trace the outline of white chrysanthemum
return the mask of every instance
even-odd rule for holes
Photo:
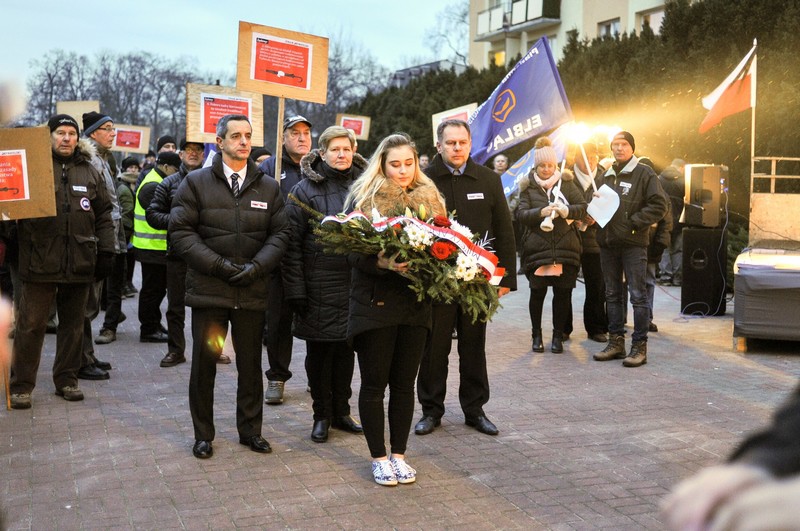
[[[477,258],[471,254],[459,253],[456,260],[456,267],[455,272],[458,279],[465,281],[472,281],[478,273],[479,269]]]
[[[416,249],[420,250],[424,249],[432,244],[434,240],[433,235],[429,232],[413,224],[409,223],[403,229],[409,240],[409,245]]]
[[[461,224],[454,220],[451,220],[451,224],[450,229],[462,235],[471,240],[473,238],[473,234],[471,230],[467,227]]]

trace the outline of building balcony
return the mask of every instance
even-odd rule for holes
[[[502,36],[506,37],[515,35],[525,31],[540,30],[560,24],[560,0],[518,0],[479,12],[477,18],[477,28],[475,42],[491,42]]]

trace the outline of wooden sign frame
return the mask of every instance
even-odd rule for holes
[[[448,119],[462,119],[467,122],[472,113],[477,109],[477,103],[472,103],[461,106],[437,113],[432,115],[433,145],[436,146],[438,141],[436,133],[437,128],[440,123]]]
[[[81,127],[81,134],[83,129],[83,123],[82,119],[84,113],[93,112],[100,112],[100,103],[96,100],[87,100],[83,101],[60,101],[56,103],[56,114],[66,114],[73,117]]]
[[[206,85],[186,83],[186,137],[188,142],[209,143],[216,143],[216,137],[215,129],[218,119],[225,114],[243,114],[249,117],[252,127],[252,145],[263,145],[264,137],[263,96],[259,93],[241,91],[235,88],[213,85]]]
[[[346,114],[340,113],[336,115],[336,124],[343,127],[350,129],[354,132],[356,139],[361,140],[368,140],[371,122],[371,117],[358,115]]]
[[[56,212],[52,151],[49,127],[44,127],[0,129],[0,153],[21,151],[27,176],[27,199],[25,190],[19,190],[20,199],[10,199],[0,200],[0,219],[11,220],[54,216]],[[0,189],[8,187],[4,174],[10,176],[16,171],[8,168],[8,164],[0,161]]]
[[[111,149],[114,151],[130,153],[145,154],[149,151],[151,127],[119,124],[114,124],[116,135],[114,140],[114,144]]]
[[[238,89],[278,97],[323,104],[327,103],[328,63],[328,38],[240,21],[239,29],[236,85]]]

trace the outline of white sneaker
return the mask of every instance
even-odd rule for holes
[[[404,458],[396,458],[391,455],[390,460],[398,483],[407,484],[415,482],[416,478],[416,470],[407,464]]]
[[[387,459],[388,460],[376,460],[372,462],[372,471],[374,479],[378,484],[386,486],[394,486],[398,484],[398,479],[395,474],[395,469],[391,461]]]

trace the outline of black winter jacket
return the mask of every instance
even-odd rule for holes
[[[664,190],[669,197],[670,201],[673,221],[672,224],[672,231],[676,232],[681,230],[683,226],[679,221],[684,209],[685,183],[684,175],[676,166],[669,166],[663,170],[659,176],[659,180]]]
[[[222,155],[216,154],[211,166],[190,172],[183,180],[178,188],[170,214],[169,230],[174,251],[185,260],[188,266],[186,282],[186,304],[191,307],[207,308],[212,307],[265,311],[268,288],[266,275],[278,266],[286,249],[290,232],[286,217],[283,200],[275,180],[267,177],[251,161],[247,161],[247,172],[238,198],[234,197],[223,171]],[[240,265],[251,262],[255,265],[258,277],[247,287],[232,287],[221,269],[223,258]]]
[[[158,183],[155,189],[149,205],[146,209],[146,222],[155,229],[168,230],[171,206],[180,184],[188,173],[187,168],[181,163],[179,171],[168,176]],[[167,255],[168,259],[174,259],[178,258],[172,249],[169,231],[167,237]]]
[[[81,142],[71,158],[64,160],[53,157],[56,216],[18,220],[19,273],[21,280],[30,282],[81,283],[93,282],[97,253],[114,253],[116,236],[111,216],[112,206],[104,179],[90,164],[90,155]]]
[[[437,153],[425,172],[434,182],[445,198],[447,211],[455,211],[455,218],[461,224],[469,228],[472,232],[489,239],[491,247],[499,259],[499,266],[505,268],[506,274],[499,284],[503,287],[507,287],[513,291],[517,289],[516,261],[516,247],[510,213],[499,176],[490,169],[475,163],[472,158],[468,159],[464,173],[455,178],[442,159],[441,155]]]
[[[309,224],[311,216],[293,201],[289,201],[286,208],[292,232],[288,248],[281,267],[285,298],[289,300],[302,301],[306,308],[302,314],[295,313],[293,334],[300,339],[319,341],[346,341],[351,271],[346,256],[325,253],[319,244]],[[326,165],[318,150],[313,150],[300,161],[304,178],[290,191],[298,200],[325,215],[333,215],[345,211],[344,202],[351,184],[366,168],[367,160],[355,153],[350,171],[340,172]]]
[[[302,171],[300,165],[296,163],[288,156],[284,149],[281,159],[281,177],[279,181],[280,189],[284,200],[286,200],[289,192],[303,177]],[[271,157],[259,164],[259,169],[266,175],[275,179],[275,173],[276,157]]]
[[[597,241],[601,247],[648,247],[650,226],[662,219],[667,210],[667,201],[657,176],[651,168],[638,162],[638,158],[633,156],[622,169],[616,170],[614,165],[604,174],[602,182],[614,190],[620,196],[620,205],[609,222],[598,230]]]
[[[548,233],[539,228],[543,219],[540,211],[550,204],[547,192],[530,177],[531,181],[526,189],[521,192],[517,216],[518,221],[525,229],[522,245],[521,267],[527,274],[543,265],[560,264],[567,264],[580,267],[581,244],[575,224],[570,224],[558,215],[553,219],[554,229]],[[565,171],[561,184],[561,192],[569,203],[569,219],[574,220],[584,218],[586,211],[586,203],[583,195],[571,178],[571,174]]]

